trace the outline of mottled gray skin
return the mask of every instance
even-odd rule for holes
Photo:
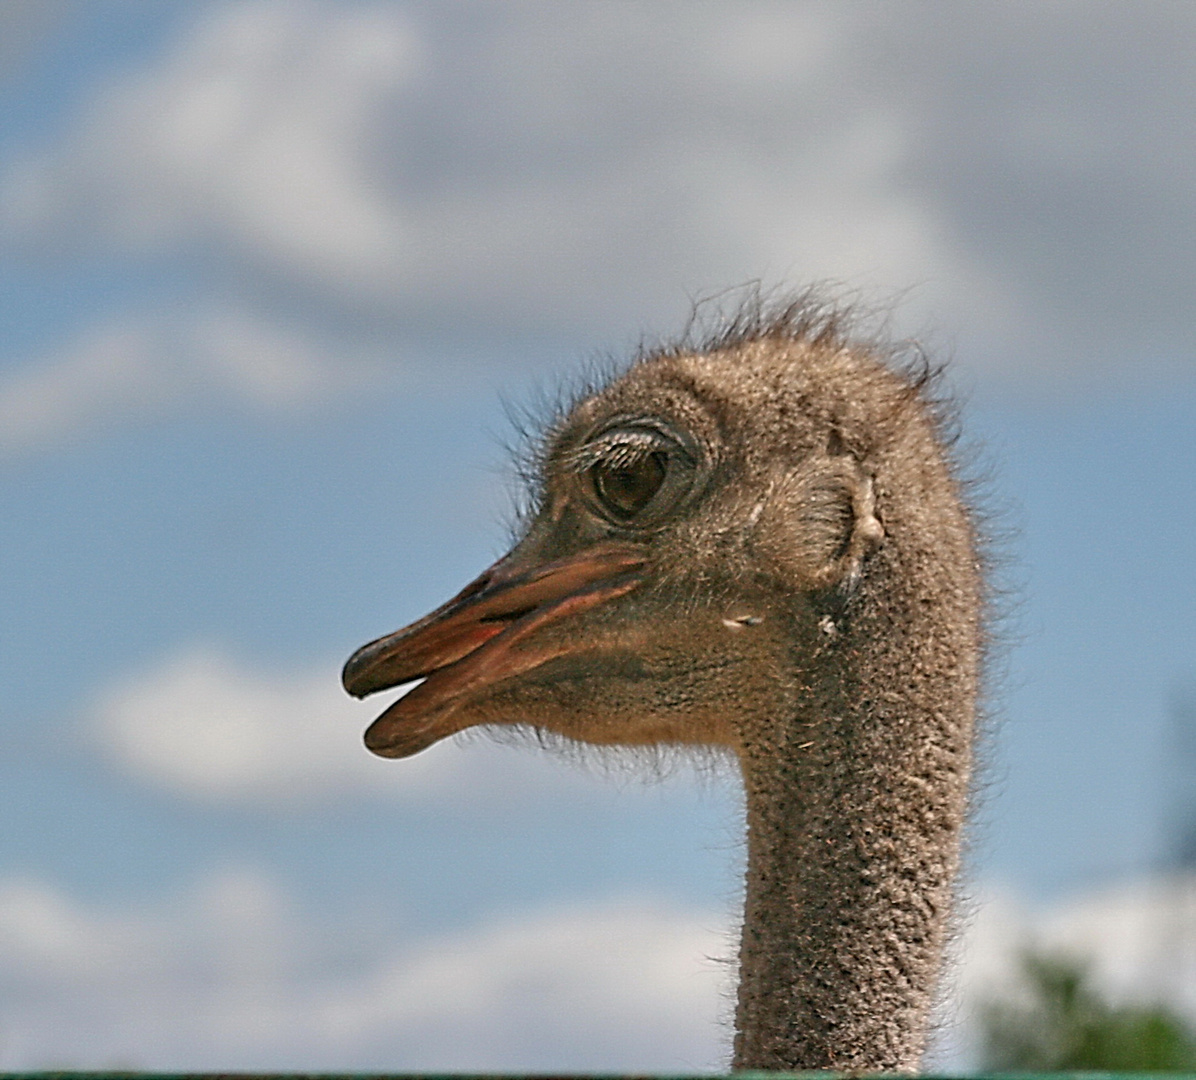
[[[587,647],[475,692],[453,724],[528,724],[585,742],[606,745],[684,744],[722,747],[736,755],[745,781],[748,855],[734,1057],[736,1069],[915,1070],[920,1062],[947,935],[967,802],[982,639],[982,583],[973,530],[924,381],[897,370],[877,347],[848,341],[840,318],[803,300],[773,311],[747,310],[710,341],[647,352],[622,376],[576,403],[545,440],[536,512],[512,557],[525,562],[559,559],[612,538],[643,546],[649,554],[643,586],[543,631],[585,640]],[[625,527],[602,518],[585,488],[588,448],[605,427],[624,420],[656,424],[689,446],[694,465],[660,509]]]

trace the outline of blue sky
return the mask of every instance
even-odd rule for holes
[[[1169,701],[1196,681],[1194,256],[1192,13],[1185,5],[1018,5],[729,4],[571,7],[248,1],[219,3],[10,3],[0,15],[0,427],[0,770],[0,1067],[690,1069],[715,1067],[726,1045],[723,967],[702,957],[732,955],[739,852],[735,783],[683,767],[663,783],[474,739],[398,763],[369,759],[359,735],[378,707],[345,699],[338,666],[355,647],[438,604],[503,550],[511,498],[503,402],[530,403],[593,359],[680,328],[692,298],[742,282],[835,281],[896,304],[893,327],[952,359],[1010,590],[972,890],[993,898],[962,995],[1023,931],[1073,940],[1101,889],[1122,889],[1107,919],[1139,917],[1166,843]]]

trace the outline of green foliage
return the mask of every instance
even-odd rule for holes
[[[1162,1005],[1116,1006],[1105,1000],[1092,986],[1083,965],[1064,959],[1027,953],[1023,958],[1022,973],[1029,996],[1024,1003],[991,1002],[983,1008],[984,1068],[993,1071],[1196,1071],[1196,1034],[1182,1019]]]

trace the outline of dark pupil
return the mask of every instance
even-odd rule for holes
[[[625,466],[596,465],[593,470],[596,491],[606,507],[619,517],[630,518],[648,505],[663,483],[667,466],[667,455],[660,451],[655,451]]]

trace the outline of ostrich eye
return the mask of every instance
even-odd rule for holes
[[[662,486],[668,468],[668,455],[662,451],[652,451],[625,463],[600,462],[592,467],[590,471],[595,492],[605,508],[613,517],[628,521],[647,506]]]
[[[573,490],[581,497],[581,504],[608,524],[639,531],[664,527],[672,518],[672,512],[694,493],[703,461],[701,446],[686,431],[655,417],[614,417],[574,448],[563,449],[549,461],[555,471],[572,477]]]

